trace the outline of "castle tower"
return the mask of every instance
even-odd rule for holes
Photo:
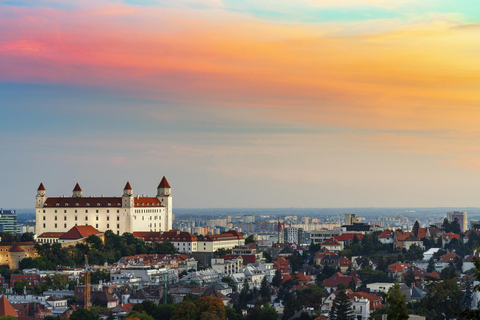
[[[36,208],[43,208],[46,200],[47,199],[46,194],[46,190],[42,182],[37,189],[36,204]]]
[[[166,220],[166,229],[167,231],[172,230],[173,223],[172,210],[172,201],[171,188],[165,176],[164,175],[160,183],[157,188],[157,197],[165,208]]]
[[[128,208],[133,208],[134,206],[134,201],[133,190],[129,182],[127,181],[123,191],[122,202],[122,206]]]
[[[73,191],[72,197],[82,197],[82,190],[79,185],[78,183],[77,183],[74,188]]]

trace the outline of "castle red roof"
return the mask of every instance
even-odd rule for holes
[[[11,248],[10,248],[9,252],[24,252],[26,251],[22,248],[16,245],[14,246]]]
[[[82,190],[77,182],[73,190],[74,191],[82,191]]]
[[[127,180],[126,186],[125,184],[124,190],[133,190],[129,182]]]
[[[159,207],[163,206],[158,198],[154,197],[137,197],[135,198],[134,199],[134,203],[136,207],[154,206]]]
[[[83,226],[76,226],[71,229],[62,236],[61,235],[60,239],[65,240],[73,240],[85,238],[91,235],[96,235],[102,233],[93,227],[93,226],[89,225],[85,225]]]
[[[37,238],[59,238],[65,233],[61,232],[45,232],[38,236]]]
[[[122,203],[122,197],[49,197],[46,201],[44,206],[47,207],[121,207]],[[163,207],[160,201],[155,197],[134,197],[134,205],[137,207]]]
[[[158,187],[159,188],[171,188],[166,178],[165,177],[164,175]]]
[[[171,242],[175,241],[176,242],[180,241],[184,241],[188,242],[197,241],[197,237],[194,235],[188,232],[184,232],[179,230],[171,230],[167,232],[165,232],[161,235],[161,239],[162,241],[166,241],[167,240]]]
[[[45,188],[44,186],[43,183],[41,183],[38,188],[37,190],[39,191],[43,190],[44,192]]]

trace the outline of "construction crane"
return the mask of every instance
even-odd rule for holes
[[[89,268],[87,255],[85,253],[85,267],[84,286],[84,308],[88,310],[90,309],[90,301],[91,287],[90,272],[90,268]]]

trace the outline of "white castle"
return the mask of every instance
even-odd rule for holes
[[[172,229],[172,202],[171,187],[164,176],[157,189],[157,197],[134,196],[131,185],[127,181],[122,197],[83,197],[81,188],[77,182],[71,197],[47,197],[45,188],[41,182],[37,191],[36,202],[36,235],[48,232],[63,233],[78,225],[90,225],[102,232],[109,230],[120,235],[126,232],[132,233],[136,231],[168,231]]]

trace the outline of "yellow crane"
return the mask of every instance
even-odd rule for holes
[[[85,253],[85,267],[84,286],[84,308],[88,310],[90,309],[90,295],[91,291],[90,274],[90,268],[89,268],[87,255]]]

